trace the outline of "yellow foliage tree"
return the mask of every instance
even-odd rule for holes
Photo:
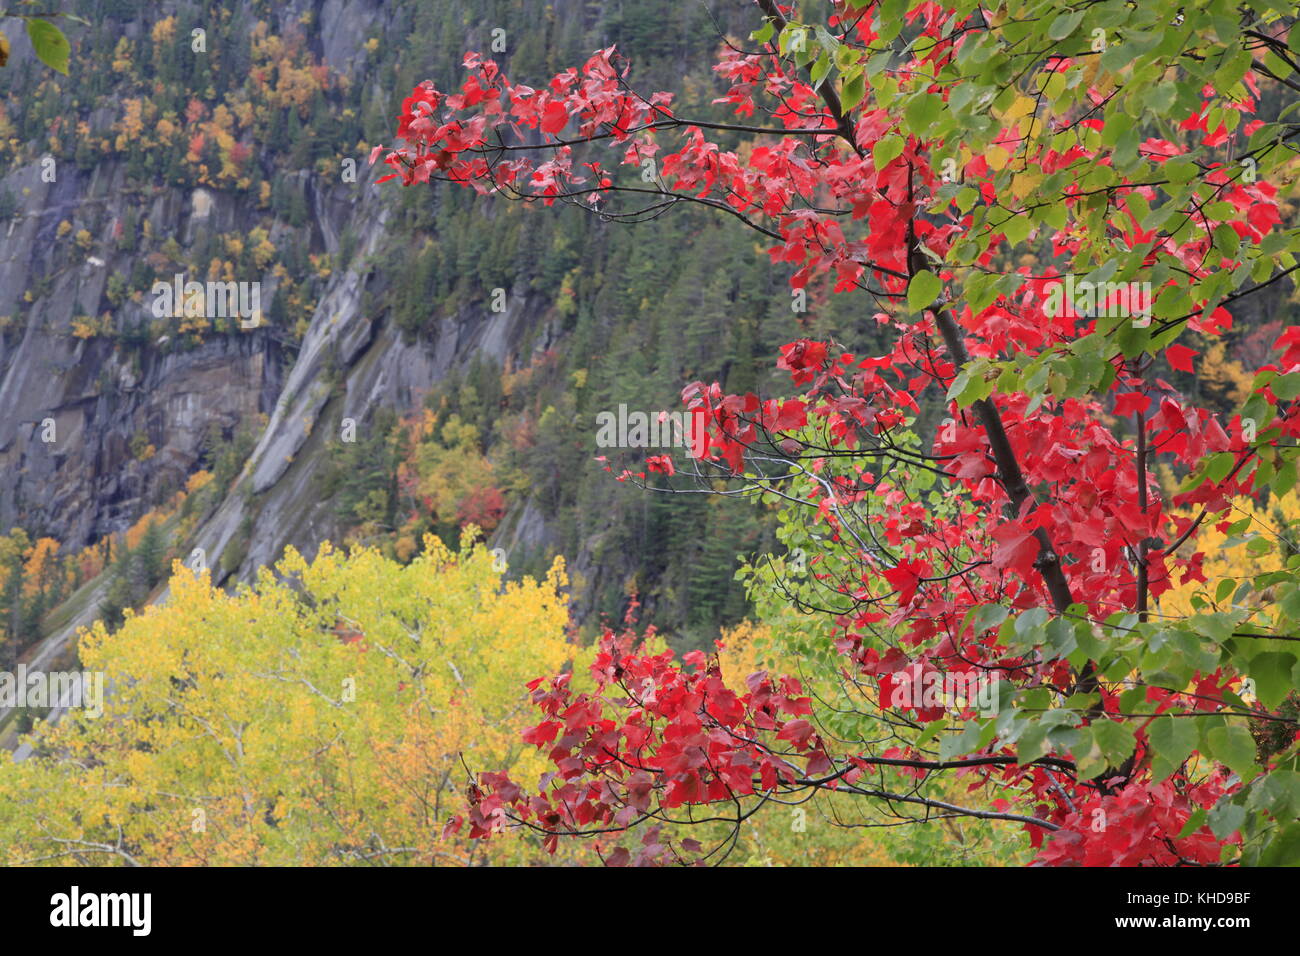
[[[544,758],[519,738],[532,713],[525,703],[529,678],[563,669],[576,653],[567,639],[563,565],[558,561],[544,581],[503,582],[489,551],[466,536],[458,555],[432,537],[414,562],[403,567],[370,548],[341,553],[325,545],[311,563],[290,549],[274,571],[263,569],[255,585],[229,595],[176,564],[169,602],[132,617],[112,636],[100,624],[82,636],[83,667],[105,675],[104,714],[81,708],[39,737],[36,757],[0,765],[0,857],[12,864],[35,862],[203,865],[451,864],[545,861],[546,855],[525,832],[489,845],[442,833],[443,824],[462,806],[465,769],[511,768],[520,780],[543,772]]]
[[[453,413],[444,424],[438,440],[421,442],[414,451],[418,493],[427,499],[434,513],[441,521],[451,522],[456,520],[458,508],[474,491],[496,484],[493,466],[479,449],[479,437],[477,428]],[[427,413],[425,419],[416,426],[417,434],[429,432],[431,418]]]
[[[54,560],[58,553],[61,544],[54,538],[42,537],[36,540],[29,551],[25,552],[23,572],[24,593],[29,596],[40,590],[48,583]]]
[[[260,227],[256,227],[249,232],[249,240],[255,265],[260,269],[264,269],[275,259],[277,252],[275,245],[271,242],[268,231]]]
[[[1258,576],[1283,569],[1287,555],[1296,552],[1298,542],[1291,537],[1294,529],[1300,529],[1300,493],[1293,491],[1277,498],[1271,495],[1263,505],[1245,497],[1237,499],[1223,522],[1201,529],[1195,537],[1195,549],[1204,554],[1202,569],[1206,582],[1176,580],[1176,586],[1159,597],[1157,610],[1163,617],[1180,618],[1193,614],[1198,608],[1212,610],[1215,603],[1222,607],[1259,608],[1271,605],[1262,592],[1240,586]],[[1220,586],[1224,591],[1222,599],[1217,599]]]
[[[171,42],[175,38],[176,30],[175,16],[169,16],[156,22],[151,31],[151,40],[156,48]]]
[[[1240,362],[1226,357],[1226,344],[1222,341],[1215,341],[1207,347],[1199,368],[1199,377],[1211,399],[1224,403],[1226,407],[1234,407],[1247,401],[1253,392],[1253,375],[1247,372]]]
[[[113,54],[112,69],[114,73],[125,73],[131,69],[131,45],[129,40],[124,36],[119,38]]]
[[[125,151],[130,144],[142,135],[144,128],[143,101],[138,98],[125,98],[123,102],[123,117],[115,127],[117,134],[114,146],[119,151]],[[159,128],[160,129],[165,121],[160,121]]]

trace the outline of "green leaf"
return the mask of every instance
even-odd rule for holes
[[[1260,536],[1252,538],[1247,544],[1246,547],[1248,553],[1255,556],[1261,556],[1271,553],[1274,549],[1274,543],[1268,538]]]
[[[913,97],[907,104],[904,111],[906,121],[912,132],[918,136],[925,136],[934,122],[942,115],[944,108],[943,98],[936,94],[924,93]]]
[[[1279,602],[1279,607],[1286,616],[1292,620],[1300,620],[1300,587],[1292,587],[1282,596]]]
[[[1155,719],[1146,730],[1152,749],[1152,769],[1156,781],[1164,780],[1178,769],[1196,747],[1199,735],[1193,720],[1166,716]]]
[[[1042,633],[1048,619],[1047,608],[1037,607],[1025,611],[1016,618],[1014,626],[1014,632],[1023,646],[1033,647],[1042,642]]]
[[[1210,810],[1207,816],[1207,821],[1211,830],[1218,839],[1225,840],[1234,832],[1239,829],[1245,821],[1246,813],[1245,807],[1225,800]]]
[[[1237,252],[1240,245],[1240,238],[1237,233],[1230,225],[1223,223],[1214,230],[1214,245],[1228,256],[1234,256]]]
[[[1231,636],[1238,618],[1231,614],[1223,612],[1208,614],[1198,614],[1186,621],[1194,631],[1220,644],[1228,640]]]
[[[895,159],[902,154],[905,145],[904,141],[899,135],[889,134],[878,140],[873,148],[873,159],[876,170],[880,170],[884,168]]]
[[[1273,379],[1269,384],[1275,396],[1280,399],[1289,401],[1300,395],[1300,372],[1292,372]]]
[[[1300,772],[1275,768],[1274,771],[1257,779],[1251,786],[1247,805],[1248,809],[1264,809],[1277,820],[1288,817],[1300,818]]]
[[[946,719],[941,718],[927,724],[914,745],[918,748],[924,747],[928,743],[945,727],[947,723]]]
[[[1109,720],[1100,720],[1093,723],[1089,729],[1100,749],[1112,766],[1118,766],[1135,751],[1135,738],[1133,732],[1126,724]]]
[[[1161,115],[1167,114],[1174,103],[1178,92],[1176,84],[1171,82],[1164,82],[1156,85],[1152,90],[1147,100],[1147,106],[1155,113]]]
[[[821,54],[816,61],[810,71],[810,77],[814,89],[819,89],[823,81],[829,72],[831,67],[831,60],[827,53],[823,50]]]
[[[1021,765],[1027,764],[1043,756],[1047,752],[1046,739],[1047,732],[1050,728],[1039,723],[1028,726],[1019,737],[1016,751],[1017,763]]]
[[[1178,839],[1183,839],[1200,830],[1204,824],[1207,813],[1204,808],[1198,807],[1188,818],[1183,828],[1178,835]]]
[[[1244,779],[1248,779],[1254,776],[1256,747],[1254,740],[1249,732],[1244,726],[1235,723],[1211,729],[1207,734],[1206,742],[1210,755],[1219,762],[1227,766]]]
[[[68,41],[59,28],[42,19],[32,18],[26,20],[26,30],[37,55],[47,66],[67,75],[71,49]]]
[[[990,628],[998,627],[1008,616],[1008,610],[1000,605],[982,605],[968,613],[967,619],[972,625],[976,633],[980,633]]]
[[[994,388],[994,383],[985,377],[988,360],[978,359],[972,365],[962,370],[956,377],[950,387],[947,398],[951,401],[956,401],[959,407],[964,408],[989,396]]]
[[[920,312],[926,309],[937,299],[942,288],[941,282],[937,276],[927,270],[922,270],[913,276],[909,284],[907,296],[909,309],[914,312]]]
[[[1188,182],[1198,174],[1199,170],[1196,164],[1188,159],[1176,159],[1166,162],[1162,168],[1162,173],[1173,183],[1179,184]]]
[[[1266,651],[1255,656],[1250,662],[1249,675],[1254,683],[1259,700],[1270,710],[1277,707],[1292,689],[1291,673],[1296,663],[1296,657],[1292,653],[1280,651]]]
[[[1271,838],[1261,852],[1256,864],[1260,866],[1295,866],[1300,859],[1300,826],[1293,824]]]
[[[1048,28],[1048,36],[1055,40],[1062,40],[1071,35],[1079,25],[1084,15],[1084,10],[1063,13],[1055,18]]]
[[[1051,659],[1065,658],[1077,648],[1076,628],[1073,623],[1062,617],[1056,617],[1049,622],[1046,629],[1047,637],[1047,642],[1052,651]]]
[[[1236,456],[1231,452],[1220,452],[1209,459],[1205,471],[1209,480],[1216,484],[1222,482],[1232,470],[1236,463]]]
[[[842,110],[846,114],[856,107],[862,100],[865,95],[865,80],[861,69],[857,69],[846,75],[841,92],[841,102]],[[901,154],[901,141],[899,151]]]
[[[939,752],[941,760],[948,760],[978,751],[990,741],[995,732],[994,721],[983,723],[979,721],[972,721],[967,723],[959,734],[947,735],[940,741]]]
[[[1080,779],[1091,779],[1108,770],[1109,763],[1103,753],[1099,744],[1092,735],[1088,733],[1081,746],[1076,749],[1074,754],[1077,771]],[[1019,758],[1021,763],[1025,762],[1023,758]]]
[[[1033,224],[1027,215],[1019,214],[1011,217],[1001,224],[1001,230],[1006,237],[1008,243],[1013,247],[1018,245],[1026,239],[1032,228]]]

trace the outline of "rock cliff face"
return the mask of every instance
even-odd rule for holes
[[[502,364],[529,330],[535,306],[524,297],[513,297],[504,313],[470,310],[441,318],[435,341],[407,342],[390,321],[369,316],[364,309],[367,288],[379,278],[363,266],[340,272],[332,279],[284,382],[270,418],[246,466],[215,516],[200,529],[195,541],[219,579],[232,574],[241,579],[278,556],[287,544],[312,555],[321,540],[336,537],[339,530],[331,501],[321,499],[315,491],[327,458],[325,447],[329,437],[340,437],[348,428],[364,430],[381,408],[414,409],[430,388],[479,353]],[[356,261],[363,262],[380,247],[387,216],[372,197],[359,203],[361,250]],[[534,546],[546,530],[537,526],[525,545]],[[550,344],[544,335],[536,348]]]
[[[194,349],[167,349],[168,342],[145,339],[129,350],[116,341],[71,334],[75,315],[94,314],[111,274],[130,274],[134,257],[110,252],[107,240],[78,251],[80,262],[68,263],[54,257],[55,229],[72,208],[93,208],[110,236],[131,200],[115,193],[116,177],[107,163],[86,176],[67,163],[54,168],[55,183],[42,182],[40,163],[6,176],[3,186],[22,199],[19,213],[8,225],[0,271],[0,313],[9,317],[0,355],[0,525],[23,524],[76,548],[124,527],[176,490],[202,462],[212,439],[228,439],[272,409],[282,389],[290,356],[267,334],[213,336]],[[173,225],[174,235],[193,241],[196,231],[216,225],[212,199],[198,190],[192,200],[177,188],[153,199],[150,220]],[[148,329],[147,298],[143,305],[126,301],[115,318],[121,328]],[[234,210],[222,217],[234,225]]]
[[[432,386],[479,352],[502,364],[527,331],[535,302],[512,296],[505,312],[470,311],[442,317],[433,340],[405,341],[389,320],[366,312],[367,293],[386,280],[369,262],[383,239],[387,213],[375,191],[316,192],[308,230],[324,250],[337,253],[338,236],[349,230],[360,242],[352,266],[332,274],[299,347],[288,347],[266,328],[212,336],[195,349],[167,351],[165,342],[144,342],[132,352],[103,340],[76,338],[69,330],[82,302],[98,302],[110,273],[131,271],[131,256],[114,256],[108,261],[88,253],[84,264],[51,272],[41,251],[58,220],[61,203],[102,203],[108,222],[126,214],[112,195],[111,176],[69,177],[53,189],[32,188],[10,230],[0,271],[0,311],[19,312],[34,277],[49,276],[48,289],[4,337],[0,375],[0,526],[22,524],[77,547],[124,528],[182,486],[189,474],[209,463],[213,442],[228,442],[244,428],[259,434],[253,454],[221,509],[200,535],[197,542],[223,571],[241,576],[291,544],[306,550],[337,532],[330,504],[312,494],[326,434],[338,435],[345,419],[363,431],[379,408],[411,409]],[[189,197],[178,194],[154,200],[153,221],[174,221],[176,234],[195,241],[201,229],[237,230],[240,212],[201,190]],[[249,516],[257,520],[237,562],[216,563]],[[14,194],[40,182],[38,166],[3,181]],[[128,302],[118,321],[147,324],[142,307]]]

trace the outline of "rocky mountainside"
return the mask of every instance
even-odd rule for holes
[[[360,250],[351,265],[329,277],[301,342],[288,346],[273,329],[261,328],[215,337],[181,353],[146,347],[128,357],[113,343],[69,334],[79,303],[100,300],[109,274],[130,274],[140,254],[86,254],[83,263],[53,264],[48,254],[61,208],[99,208],[110,236],[130,201],[113,193],[113,176],[102,169],[87,178],[72,170],[57,184],[40,184],[38,163],[9,174],[3,185],[25,197],[9,227],[0,274],[0,309],[17,310],[35,275],[47,280],[47,290],[28,312],[22,334],[6,336],[0,396],[7,413],[0,419],[0,525],[32,526],[77,547],[122,529],[176,490],[204,461],[214,429],[228,442],[243,429],[257,428],[258,443],[222,514],[261,516],[241,561],[226,570],[245,572],[273,558],[287,543],[308,547],[340,531],[324,501],[312,501],[307,489],[319,462],[311,436],[338,432],[346,418],[362,429],[379,408],[410,409],[435,384],[479,353],[501,366],[514,352],[538,304],[521,295],[509,299],[503,313],[472,308],[437,319],[437,340],[404,341],[390,318],[367,313],[365,293],[380,277],[370,258],[383,244],[388,213],[375,187],[313,187],[311,219],[304,229],[331,255],[338,254],[338,236],[352,231]],[[152,203],[149,221],[173,224],[188,247],[202,234],[238,231],[248,212],[226,197],[173,188]],[[231,536],[219,530],[200,538],[218,556]],[[121,320],[128,325],[149,323],[144,307],[127,308]],[[155,450],[145,461],[132,453],[132,442],[142,435]]]

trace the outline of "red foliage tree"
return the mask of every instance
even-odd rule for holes
[[[1042,15],[1019,3],[991,12],[967,3],[841,1],[823,24],[792,23],[788,6],[756,0],[762,18],[748,49],[727,40],[716,67],[733,122],[679,118],[667,93],[642,96],[630,84],[630,65],[611,47],[537,88],[510,81],[495,62],[467,55],[468,80],[454,93],[421,84],[403,104],[396,147],[375,149],[405,186],[439,180],[527,202],[582,204],[608,220],[636,220],[683,202],[710,206],[766,236],[796,290],[823,280],[874,299],[876,320],[894,332],[892,350],[868,357],[804,338],[784,346],[776,365],[791,374],[791,396],[727,395],[717,383],[689,385],[682,399],[710,421],[708,453],[685,468],[661,456],[649,464],[668,478],[719,481],[797,502],[828,543],[814,585],[794,599],[829,615],[847,680],[877,688],[873,708],[892,744],[843,753],[798,680],[756,673],[740,696],[724,686],[715,658],[639,653],[626,635],[604,635],[589,692],[575,693],[566,674],[531,684],[541,721],[525,739],[548,752],[555,768],[535,790],[488,772],[472,790],[467,818],[474,836],[521,824],[547,835],[604,837],[675,819],[679,808],[708,805],[737,826],[769,800],[826,788],[896,805],[1023,822],[1045,863],[1157,864],[1271,861],[1300,839],[1294,696],[1300,585],[1290,564],[1249,584],[1258,597],[1245,605],[1219,587],[1198,613],[1176,621],[1155,612],[1160,597],[1179,581],[1204,580],[1194,538],[1207,521],[1230,526],[1233,496],[1295,485],[1300,385],[1300,327],[1283,328],[1246,404],[1226,422],[1186,401],[1163,376],[1193,367],[1184,331],[1215,337],[1232,326],[1231,303],[1283,279],[1298,266],[1271,181],[1300,127],[1262,109],[1260,87],[1298,89],[1285,30],[1246,25],[1229,36],[1208,12],[1101,1]],[[904,675],[995,676],[1000,707],[888,705]],[[957,805],[887,781],[961,772],[1001,791],[988,808]],[[636,852],[615,848],[609,862],[701,861],[713,857],[692,838],[670,845],[655,828]],[[949,412],[928,449],[906,440],[925,393],[942,395]],[[1157,462],[1187,480],[1171,498],[1152,475]],[[1250,727],[1284,727],[1275,747],[1256,747]],[[725,149],[713,136],[745,137],[743,148]]]

